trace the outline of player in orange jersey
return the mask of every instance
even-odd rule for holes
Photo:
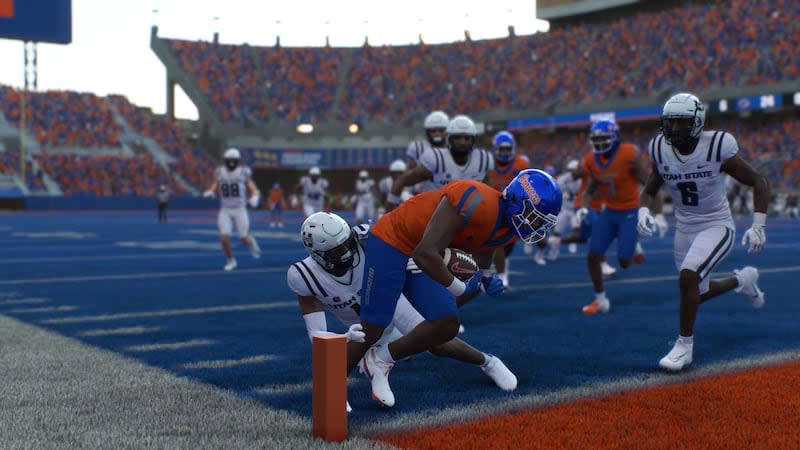
[[[493,154],[496,166],[488,172],[487,184],[499,191],[503,190],[521,171],[530,167],[530,163],[526,155],[516,154],[516,143],[513,135],[507,131],[499,131],[493,138]],[[493,260],[496,271],[503,282],[504,288],[509,289],[508,274],[508,259],[514,247],[513,241],[502,248],[498,248],[494,254]]]
[[[639,192],[641,186],[647,179],[649,172],[640,155],[639,149],[632,144],[622,142],[618,125],[612,120],[603,119],[596,122],[591,126],[589,136],[595,151],[585,154],[583,166],[588,177],[581,208],[575,213],[582,220],[595,199],[603,199],[605,207],[592,222],[592,231],[587,261],[588,269],[594,287],[595,299],[581,310],[585,314],[608,313],[611,303],[605,294],[601,266],[605,253],[615,238],[617,242],[617,256],[621,267],[626,268],[631,264],[636,249],[638,236],[637,229]]]
[[[456,180],[436,190],[416,195],[382,217],[373,225],[366,245],[364,274],[361,287],[360,311],[365,342],[348,342],[348,374],[363,357],[362,370],[371,380],[373,398],[388,406],[394,406],[395,400],[388,382],[388,374],[395,361],[430,349],[454,338],[459,328],[458,310],[455,298],[482,289],[492,297],[503,293],[503,286],[499,277],[480,270],[465,282],[455,278],[445,265],[441,255],[447,247],[456,248],[472,253],[481,269],[489,268],[494,250],[518,239],[531,243],[541,240],[554,224],[561,208],[562,194],[554,178],[539,170],[531,169],[522,172],[506,187],[502,193],[481,182],[473,180]],[[391,321],[400,293],[405,294],[425,320],[407,334],[388,344],[373,347]],[[410,256],[424,276],[409,277],[406,270]]]
[[[270,190],[268,197],[268,207],[270,210],[270,215],[269,224],[270,228],[278,227],[283,228],[284,227],[283,218],[283,211],[285,207],[284,191],[279,182],[275,182]]]

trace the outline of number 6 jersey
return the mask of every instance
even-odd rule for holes
[[[214,176],[217,183],[220,197],[220,204],[221,208],[246,208],[246,182],[251,177],[252,173],[250,168],[246,166],[240,166],[230,172],[225,166],[220,166],[214,171]]]
[[[652,164],[664,181],[671,194],[677,223],[677,227],[680,231],[689,233],[698,232],[714,224],[733,227],[733,222],[726,194],[726,178],[721,171],[721,166],[739,151],[736,139],[731,135],[723,131],[714,131],[708,130],[701,133],[694,151],[688,155],[683,155],[660,135],[649,142],[649,153]]]

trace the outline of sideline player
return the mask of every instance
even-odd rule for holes
[[[361,170],[355,183],[355,220],[357,224],[364,223],[369,223],[376,218],[375,202],[377,191],[374,180],[370,178],[367,170]]]
[[[270,210],[269,224],[270,228],[284,228],[283,216],[283,212],[286,207],[286,202],[284,196],[284,191],[280,183],[276,181],[270,190],[268,198],[268,207]]]
[[[379,216],[382,216],[387,210],[388,197],[391,192],[392,186],[394,182],[402,173],[406,171],[407,165],[404,161],[398,159],[392,162],[389,167],[389,175],[383,178],[379,182],[378,188],[380,195],[380,201]],[[404,190],[403,195],[407,192]]]
[[[318,212],[306,219],[301,228],[301,239],[309,256],[291,265],[287,274],[288,285],[297,295],[301,313],[305,322],[309,339],[313,341],[314,336],[328,333],[325,309],[335,316],[348,330],[345,334],[348,340],[363,342],[364,336],[360,322],[360,293],[364,270],[364,246],[369,228],[365,223],[351,229],[344,219],[333,213]],[[477,350],[459,338],[453,339],[429,350],[436,356],[451,358],[478,366],[504,391],[513,391],[517,385],[517,378],[498,357]],[[391,323],[401,334],[408,333],[424,320],[404,295],[400,294]],[[406,274],[410,278],[425,276],[418,271]],[[388,337],[388,328],[379,342],[384,343]]]
[[[516,153],[516,142],[513,134],[507,131],[500,131],[493,136],[493,146],[494,168],[488,172],[487,183],[496,190],[501,192],[521,171],[530,167],[529,159],[524,155]],[[493,261],[495,269],[502,281],[505,288],[509,288],[508,274],[509,270],[509,257],[516,243],[513,242],[495,250]]]
[[[753,188],[753,223],[743,236],[742,245],[748,246],[748,253],[758,253],[763,249],[766,239],[764,230],[767,210],[771,194],[767,180],[738,155],[738,143],[732,135],[723,131],[703,131],[705,119],[705,107],[697,96],[687,93],[680,93],[670,98],[664,105],[661,118],[662,133],[650,141],[649,150],[653,169],[641,194],[637,228],[642,235],[653,235],[655,219],[649,213],[660,187],[665,184],[672,197],[677,223],[674,245],[674,260],[679,273],[680,311],[680,328],[678,338],[670,352],[660,360],[659,365],[666,370],[677,371],[691,365],[693,353],[693,332],[699,304],[734,289],[747,296],[755,309],[764,305],[764,294],[757,285],[759,274],[756,268],[749,266],[734,271],[734,275],[720,280],[710,280],[710,274],[732,249],[735,238],[735,226],[726,195],[725,173],[742,184]]]
[[[220,234],[220,241],[227,261],[224,267],[225,272],[233,270],[238,266],[232,251],[231,240],[232,229],[235,225],[240,240],[250,249],[251,255],[254,259],[258,259],[261,252],[255,237],[250,234],[250,225],[249,216],[246,205],[256,208],[260,200],[260,192],[251,177],[252,173],[250,168],[239,164],[242,156],[237,148],[229,148],[223,155],[224,165],[215,169],[213,182],[203,195],[205,197],[214,197],[218,189],[220,196],[220,208],[217,221]],[[246,200],[246,192],[249,191],[250,197]]]
[[[502,193],[479,181],[463,180],[454,181],[436,190],[416,195],[382,217],[373,225],[366,245],[364,277],[361,288],[361,322],[365,336],[365,343],[348,342],[348,374],[364,357],[362,365],[371,380],[373,397],[386,406],[394,405],[395,399],[388,382],[388,374],[395,361],[433,348],[454,338],[458,332],[459,322],[456,298],[482,289],[491,296],[501,295],[504,289],[500,277],[485,270],[479,271],[465,283],[455,278],[445,265],[441,255],[447,247],[456,248],[472,254],[481,269],[488,269],[495,249],[502,247],[517,238],[532,244],[546,236],[561,209],[562,195],[554,179],[542,171],[531,168],[520,173]],[[371,348],[391,322],[399,296],[403,292],[425,320],[407,334],[388,344]],[[422,272],[419,277],[409,277],[406,270],[410,257]]]
[[[451,119],[445,112],[437,110],[429,113],[424,120],[424,126],[425,140],[414,140],[410,142],[406,150],[407,166],[407,170],[410,170],[417,166],[423,154],[431,148],[439,148],[443,149],[447,147],[446,140],[446,131]],[[436,188],[438,186],[433,186],[430,181],[422,181],[418,184],[411,187],[415,194]]]
[[[586,217],[593,198],[598,197],[604,199],[605,207],[592,222],[592,230],[587,259],[587,265],[594,289],[595,299],[581,310],[585,314],[607,313],[610,308],[610,301],[605,292],[601,266],[607,250],[615,238],[617,242],[617,257],[621,268],[627,268],[632,263],[637,244],[637,211],[639,203],[639,186],[647,180],[648,174],[647,168],[641,158],[639,150],[634,144],[622,142],[618,125],[613,120],[602,119],[595,122],[590,128],[589,138],[594,148],[593,153],[584,157],[584,168],[588,176],[588,180],[581,207],[575,214],[581,221]]]
[[[327,179],[321,177],[321,172],[319,168],[315,166],[310,168],[307,175],[301,177],[295,188],[295,192],[302,193],[302,205],[305,218],[314,213],[324,209],[327,192],[329,184]]]

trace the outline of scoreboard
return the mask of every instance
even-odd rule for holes
[[[24,41],[69,44],[72,38],[71,21],[71,0],[0,0],[0,38],[12,39]]]

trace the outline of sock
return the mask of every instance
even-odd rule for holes
[[[254,250],[255,251],[260,253],[260,248],[254,236],[250,235],[251,245],[251,246]]]
[[[595,293],[595,299],[598,300],[602,301],[606,301],[609,299],[607,299],[605,291],[603,291]]]
[[[734,271],[734,275],[737,281],[737,291],[743,287],[743,281],[739,273],[735,272]]]
[[[383,345],[378,347],[376,352],[376,356],[384,361],[388,363],[394,364],[395,360],[392,356],[389,350],[388,345]]]
[[[693,345],[693,336],[680,336],[679,334],[678,343],[680,343],[688,347],[692,347]]]
[[[486,353],[482,353],[484,357],[484,361],[481,365],[482,368],[486,368],[488,366],[489,362],[491,359],[491,355],[490,355]]]

